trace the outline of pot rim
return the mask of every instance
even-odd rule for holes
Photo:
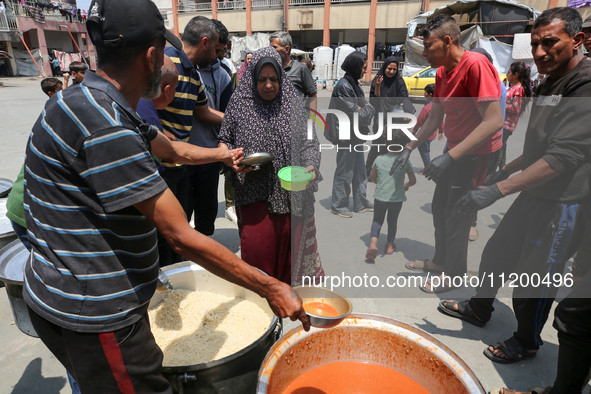
[[[487,393],[474,372],[470,368],[458,355],[441,341],[422,329],[386,316],[366,313],[352,313],[337,327],[348,326],[353,326],[360,321],[367,324],[361,325],[369,327],[375,324],[376,329],[389,327],[391,332],[406,332],[411,334],[409,339],[416,337],[423,338],[430,342],[429,349],[447,365],[465,384],[470,393],[479,394]],[[270,378],[277,363],[285,351],[317,332],[325,329],[312,327],[309,332],[305,332],[302,326],[297,326],[282,336],[269,350],[259,370],[256,394],[267,394],[267,389],[270,382]],[[417,343],[421,346],[425,347],[425,343]],[[279,350],[282,354],[276,354]]]

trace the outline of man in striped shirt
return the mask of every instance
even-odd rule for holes
[[[79,384],[83,393],[123,392],[128,393],[171,393],[170,385],[160,372],[163,356],[150,331],[147,308],[156,286],[158,267],[155,225],[176,250],[219,276],[246,287],[265,297],[277,315],[302,320],[307,329],[309,324],[299,298],[293,298],[290,287],[260,273],[222,246],[194,230],[188,225],[181,207],[158,173],[149,151],[149,129],[136,115],[136,107],[140,97],[151,99],[160,95],[160,72],[163,61],[165,38],[179,49],[182,43],[166,30],[158,8],[150,0],[94,0],[91,4],[87,28],[98,54],[98,71],[87,74],[83,83],[54,95],[48,102],[33,128],[27,147],[25,166],[25,205],[28,235],[32,245],[31,257],[25,268],[24,295],[34,328],[41,339]]]
[[[215,60],[216,54],[215,50],[218,43],[219,37],[215,26],[211,20],[202,16],[197,16],[190,20],[182,34],[183,48],[166,47],[165,53],[175,63],[179,76],[174,100],[163,110],[158,111],[161,123],[167,136],[174,140],[189,141],[189,136],[193,123],[193,115],[197,116],[201,121],[220,126],[224,114],[208,106],[208,99],[196,67],[204,68],[208,66]],[[162,162],[164,169],[161,174],[169,187],[178,199],[189,218],[192,214],[193,183],[188,167],[170,163]],[[174,261],[180,261],[181,256],[174,256]]]

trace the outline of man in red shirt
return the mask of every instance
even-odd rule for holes
[[[427,283],[421,290],[431,293],[439,293],[452,288],[452,277],[464,275],[467,271],[467,254],[468,240],[472,216],[452,208],[457,201],[475,187],[482,184],[490,165],[496,161],[496,155],[502,144],[502,132],[503,120],[499,104],[501,93],[498,76],[494,67],[483,55],[463,50],[460,44],[460,28],[450,15],[438,15],[430,20],[423,29],[424,45],[424,55],[433,68],[437,68],[435,93],[431,113],[416,136],[418,140],[410,142],[403,150],[394,164],[393,169],[407,162],[412,150],[419,146],[430,137],[441,124],[445,116],[445,134],[447,138],[447,147],[444,154],[432,160],[423,172],[427,179],[438,182],[433,197],[432,208],[435,231],[435,254],[432,260],[414,260],[405,266],[412,270],[441,273],[441,286],[432,286],[433,282]]]

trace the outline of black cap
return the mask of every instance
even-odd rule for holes
[[[582,28],[586,28],[591,27],[591,16],[587,17],[584,21],[582,25]]]
[[[161,14],[154,2],[150,0],[93,0],[89,9],[86,27],[93,44],[98,47],[127,47],[149,42],[159,38],[163,37],[177,49],[182,50],[182,41],[166,28]]]

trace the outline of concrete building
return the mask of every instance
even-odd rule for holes
[[[408,28],[407,23],[419,14],[445,6],[453,0],[266,0],[154,0],[169,23],[168,27],[181,33],[189,20],[198,14],[220,20],[228,29],[232,35],[242,36],[260,32],[288,31],[292,36],[297,49],[311,50],[315,47],[348,44],[354,47],[367,46],[367,54],[374,71],[378,69],[391,50],[392,46],[404,44]],[[519,2],[538,10],[543,10],[559,6],[567,6],[567,0],[523,0]],[[368,73],[366,78],[370,78],[372,73]]]
[[[65,0],[48,2],[43,4],[29,0],[3,0],[0,9],[0,50],[5,50],[14,58],[9,61],[10,73],[16,76],[18,72],[18,67],[15,61],[15,52],[26,52],[28,48],[32,50],[39,49],[41,61],[38,65],[43,73],[48,76],[52,75],[49,59],[49,50],[56,50],[69,53],[82,53],[89,58],[91,67],[95,68],[95,54],[94,49],[86,32],[84,13],[78,14],[75,0]]]

